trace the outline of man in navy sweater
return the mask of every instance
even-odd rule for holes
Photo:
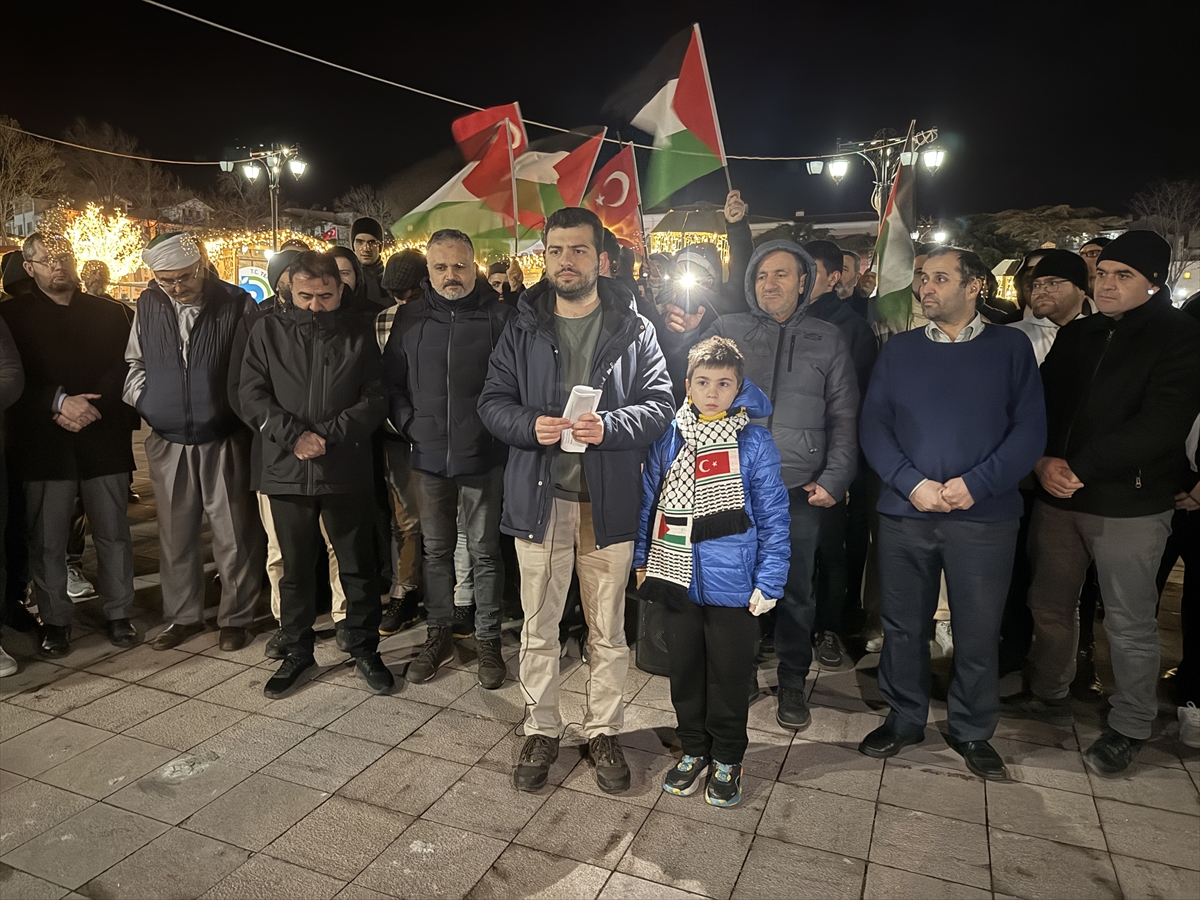
[[[1039,459],[1046,441],[1046,415],[1036,361],[1028,341],[1014,329],[986,326],[975,307],[988,271],[977,255],[969,251],[941,247],[930,254],[923,268],[920,301],[928,326],[892,336],[882,351],[863,406],[860,439],[869,463],[885,483],[879,502],[879,563],[882,588],[881,614],[885,638],[879,670],[880,692],[892,709],[884,724],[861,741],[860,752],[882,759],[923,740],[929,705],[929,644],[943,569],[955,628],[955,655],[947,705],[949,742],[976,775],[994,781],[1008,777],[1003,762],[989,742],[999,717],[998,668],[999,629],[1008,588],[1022,503],[1016,486]]]

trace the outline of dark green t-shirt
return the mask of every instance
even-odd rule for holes
[[[563,367],[563,391],[564,403],[576,385],[588,385],[592,363],[603,321],[601,306],[597,307],[594,311],[583,317],[573,318],[555,315],[557,335]],[[582,462],[583,454],[564,452],[556,444],[553,472],[556,497],[587,503],[589,497]]]

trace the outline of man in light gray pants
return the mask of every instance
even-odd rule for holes
[[[1116,775],[1127,769],[1150,734],[1158,709],[1155,691],[1159,667],[1156,572],[1171,526],[1182,446],[1200,406],[1200,325],[1172,306],[1166,280],[1171,246],[1150,231],[1129,231],[1105,247],[1097,264],[1094,298],[1098,313],[1062,326],[1041,368],[1048,420],[1047,450],[1035,469],[1041,488],[1032,515],[1029,543],[1032,579],[1028,602],[1034,621],[1034,644],[1029,658],[1031,693],[1008,700],[1008,714],[1071,724],[1068,690],[1075,673],[1079,595],[1090,560],[1096,563],[1116,686],[1105,731],[1083,755],[1088,768],[1101,775]]]

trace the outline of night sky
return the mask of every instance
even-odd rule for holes
[[[1197,33],[1200,4],[1131,4],[1114,9],[1098,3],[861,3],[647,2],[541,6],[488,4],[325,4],[320,15],[287,15],[288,4],[176,2],[175,7],[352,68],[483,106],[518,100],[526,117],[571,128],[598,122],[606,96],[649,60],[671,34],[700,21],[726,149],[732,155],[803,155],[833,152],[836,138],[868,140],[877,129],[938,126],[948,162],[935,176],[918,178],[918,214],[939,217],[1063,203],[1123,213],[1132,194],[1159,178],[1200,178],[1200,155],[1194,145],[1196,82],[1194,52],[1179,38]],[[418,161],[451,147],[450,122],[467,110],[308,62],[132,0],[64,5],[7,13],[1,61],[10,86],[0,109],[33,131],[58,137],[75,116],[109,123],[135,136],[149,156],[220,160],[235,145],[273,141],[298,142],[310,167],[302,182],[285,187],[285,204],[327,204],[353,184],[381,183]],[[734,161],[731,176],[758,215],[845,213],[869,209],[870,171],[858,161],[840,185],[805,173],[802,163]],[[676,195],[676,202],[724,198],[724,178],[718,173]],[[174,168],[191,188],[204,189],[212,177],[193,168]],[[549,134],[530,125],[532,140]]]

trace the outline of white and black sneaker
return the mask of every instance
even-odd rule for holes
[[[706,791],[706,800],[708,804],[720,807],[731,807],[739,803],[742,798],[741,783],[743,771],[741,764],[724,764],[714,761],[714,772],[709,781]]]
[[[705,756],[698,756],[684,755],[680,761],[666,773],[663,784],[663,791],[677,796],[689,796],[695,792],[703,782],[703,778],[709,767],[709,759]]]

